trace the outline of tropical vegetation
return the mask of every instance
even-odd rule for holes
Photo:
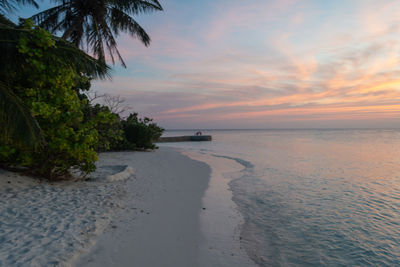
[[[91,79],[105,79],[110,77],[110,68],[106,63],[103,47],[107,48],[114,64],[113,53],[117,54],[121,62],[125,65],[110,34],[118,34],[120,30],[143,36],[142,40],[146,46],[150,40],[144,31],[139,31],[138,24],[132,19],[128,20],[127,16],[162,8],[157,1],[60,1],[60,6],[38,14],[31,20],[21,20],[18,26],[6,18],[5,14],[16,10],[18,5],[25,4],[38,5],[34,0],[16,0],[12,1],[0,0],[0,51],[1,55],[0,74],[0,167],[22,167],[30,173],[50,179],[55,179],[69,176],[71,168],[77,169],[84,173],[94,172],[98,152],[110,150],[143,149],[155,149],[154,143],[164,131],[148,118],[140,119],[135,112],[126,119],[122,119],[120,114],[113,113],[110,108],[105,105],[91,103],[85,93],[90,89]],[[86,43],[94,57],[77,48],[84,42],[78,35],[84,33]],[[51,33],[39,26],[35,25],[33,21],[39,22],[48,30],[50,26],[59,25]],[[76,23],[77,17],[84,20],[80,33]],[[89,7],[99,7],[87,13],[77,8]],[[96,22],[104,10],[110,13],[100,21]],[[126,12],[126,16],[116,16],[120,10]],[[53,34],[65,30],[61,38]],[[96,32],[93,27],[102,26],[101,30]]]
[[[104,62],[107,52],[113,64],[116,56],[120,60],[122,65],[127,67],[117,47],[116,37],[122,32],[130,34],[131,36],[139,38],[144,45],[148,46],[150,43],[150,37],[146,32],[132,16],[141,13],[159,11],[163,10],[158,0],[104,0],[100,1],[96,0],[55,0],[59,5],[34,15],[32,18],[36,24],[54,34],[58,32],[62,32],[62,38],[70,41],[78,47],[86,50],[100,60]]]
[[[152,119],[147,117],[141,118],[138,117],[138,113],[131,113],[126,119],[122,121],[123,137],[121,141],[115,146],[116,150],[131,149],[142,149],[140,150],[149,149],[154,149],[157,147],[152,143],[156,140],[160,138],[164,130],[155,123],[154,123]]]

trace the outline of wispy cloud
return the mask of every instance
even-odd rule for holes
[[[121,52],[128,61],[129,70],[117,70],[113,82],[95,82],[95,89],[125,96],[138,112],[155,118],[166,127],[178,128],[202,126],[207,127],[262,127],[273,122],[275,126],[292,127],[311,126],[313,122],[320,125],[347,126],[362,121],[364,126],[384,125],[389,126],[400,117],[400,21],[398,17],[400,6],[398,1],[322,1],[222,1],[206,1],[197,2],[195,9],[190,2],[170,1],[166,5],[166,12],[152,21],[148,19],[143,21],[151,31],[153,42],[150,48],[145,48],[125,37],[121,39]]]

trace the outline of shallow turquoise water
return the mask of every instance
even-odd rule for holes
[[[202,133],[213,135],[213,142],[185,143],[175,143],[166,145],[199,151],[203,153],[232,158],[246,167],[235,180],[230,183],[236,203],[245,220],[245,224],[242,231],[242,240],[250,257],[262,266],[355,266],[375,265],[384,266],[400,266],[400,130],[232,130],[230,131],[206,131]],[[185,135],[193,132],[167,132],[166,135]]]

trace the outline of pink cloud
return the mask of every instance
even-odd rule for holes
[[[283,120],[289,122],[297,121],[368,119],[394,119],[400,117],[400,111],[397,107],[400,101],[399,35],[400,27],[395,25],[399,21],[393,14],[400,11],[400,5],[394,1],[388,1],[383,5],[375,1],[355,1],[353,9],[341,20],[327,19],[316,25],[311,33],[308,27],[319,12],[301,1],[266,1],[217,7],[203,24],[194,21],[191,25],[181,25],[173,20],[160,24],[151,31],[154,43],[147,49],[134,40],[122,38],[120,49],[123,55],[130,60],[132,77],[127,74],[123,77],[115,76],[112,82],[95,83],[95,87],[100,90],[123,95],[141,112],[158,119],[166,125],[180,123],[186,125],[206,119],[213,122],[226,120],[251,121]],[[266,36],[259,36],[263,31],[257,31],[254,45],[250,42],[243,44],[242,39],[255,37],[246,34],[252,30],[263,27],[271,21],[282,27],[264,32]],[[134,65],[139,63],[149,71],[154,71],[154,76],[142,76],[136,74]],[[190,30],[196,31],[192,36]]]

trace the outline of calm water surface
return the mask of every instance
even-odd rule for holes
[[[319,266],[323,265],[346,266],[359,265],[400,266],[400,130],[231,130],[229,131],[207,131],[203,133],[213,135],[213,142],[185,143],[176,143],[167,145],[193,150],[212,155],[232,158],[247,167],[240,173],[240,178],[230,183],[234,199],[246,221],[242,231],[243,242],[250,257],[261,266]],[[193,134],[193,132],[166,132],[165,136]]]

